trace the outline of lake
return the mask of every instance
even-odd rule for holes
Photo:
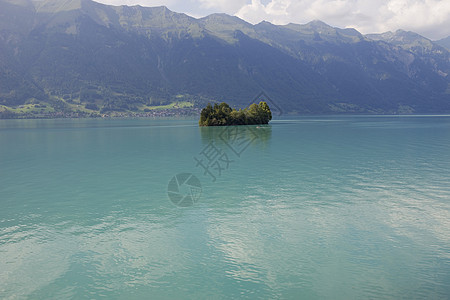
[[[271,121],[270,126],[213,127],[199,128],[196,120],[119,119],[115,120],[80,119],[76,120],[0,120],[0,299],[40,298],[45,299],[86,298],[141,299],[257,298],[262,299],[372,299],[450,298],[450,116],[309,116],[305,117],[286,117]]]

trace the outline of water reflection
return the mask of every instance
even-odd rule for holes
[[[201,134],[202,143],[206,146],[212,142],[219,147],[229,150],[239,157],[248,147],[255,147],[266,148],[270,141],[272,134],[272,128],[270,125],[260,126],[262,125],[256,126],[248,125],[250,126],[229,126],[223,127],[217,126],[203,127],[199,127]]]

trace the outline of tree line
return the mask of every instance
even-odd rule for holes
[[[270,109],[267,103],[262,101],[258,104],[253,103],[247,108],[237,110],[230,107],[227,103],[223,102],[219,104],[214,104],[214,106],[209,103],[206,107],[202,109],[199,122],[199,126],[216,126],[239,125],[251,125],[268,124],[272,117]]]

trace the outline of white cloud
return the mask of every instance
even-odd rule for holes
[[[382,30],[394,28],[401,28],[418,32],[431,37],[442,37],[450,35],[450,1],[446,0],[414,0],[397,0],[387,3],[386,8],[391,14],[390,18],[384,18],[383,22],[378,22],[378,27]]]
[[[239,9],[246,5],[248,1],[246,0],[198,0],[202,8],[211,9],[222,12],[232,14],[236,13]]]
[[[277,24],[297,23],[303,24],[313,20],[321,20],[333,26],[344,28],[349,27],[355,28],[363,33],[394,31],[398,29],[411,30],[433,39],[445,37],[450,35],[450,0],[95,0],[106,4],[154,6],[165,5],[172,10],[189,14],[193,16],[203,16],[215,12],[222,12],[237,16],[251,23],[258,23],[264,20]]]
[[[149,7],[156,6],[170,5],[170,4],[175,1],[161,0],[95,0],[95,1],[100,3],[118,6],[123,5],[133,6],[134,5],[140,5]]]
[[[235,14],[252,23],[257,23],[264,20],[277,24],[296,23],[306,23],[312,20],[318,19],[336,27],[353,27],[364,33],[391,31],[399,29],[412,30],[432,38],[437,38],[450,35],[450,0],[381,0],[377,1],[367,0],[272,0],[265,5],[259,0],[252,0],[252,3],[244,6]]]

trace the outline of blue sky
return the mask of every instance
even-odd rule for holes
[[[438,39],[450,36],[450,0],[94,0],[102,3],[116,5],[166,6],[176,12],[182,12],[195,17],[202,17],[212,13],[220,12],[235,15],[251,23],[255,24],[265,20],[275,24],[281,24],[294,23],[303,24],[313,20],[321,20],[330,25],[342,28],[351,27],[356,29],[365,34],[370,33],[378,33],[400,29],[413,31],[432,39]]]

